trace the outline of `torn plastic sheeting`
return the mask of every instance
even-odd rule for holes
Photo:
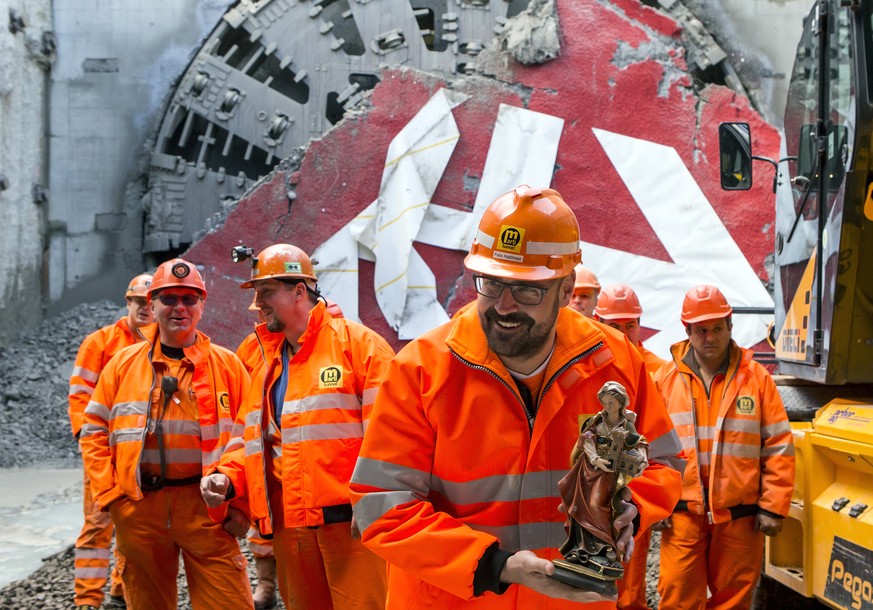
[[[449,249],[466,251],[471,243],[482,212],[498,196],[524,183],[540,186],[550,184],[563,125],[561,118],[506,105],[500,106],[473,212],[454,209],[431,203],[430,199],[442,175],[459,134],[451,110],[463,101],[458,95],[450,99],[442,88],[403,129],[389,146],[379,197],[346,226],[318,247],[313,254],[320,260],[319,279],[323,289],[335,299],[349,318],[358,319],[358,257],[376,262],[374,282],[381,311],[400,339],[411,339],[448,320],[448,315],[437,299],[435,276],[411,244],[416,241]]]
[[[403,320],[408,286],[410,281],[409,268],[413,242],[423,221],[426,209],[448,163],[460,135],[451,110],[467,99],[466,95],[441,88],[394,138],[389,146],[381,184],[373,215],[365,221],[353,224],[350,228],[353,237],[362,245],[374,253],[376,258],[374,280],[375,295],[381,311],[391,327],[398,331]],[[414,278],[412,283],[420,286],[419,290],[435,292],[435,282],[424,274]],[[446,313],[442,311],[435,323],[448,320]],[[426,315],[422,312],[411,315]]]

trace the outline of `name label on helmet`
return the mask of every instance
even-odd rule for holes
[[[302,267],[300,263],[295,261],[293,262],[289,262],[285,261],[284,264],[284,268],[286,273],[294,273],[298,274],[302,273]]]
[[[497,247],[501,250],[518,254],[521,252],[521,246],[523,242],[525,230],[524,228],[517,227],[506,225],[502,225],[498,240]]]
[[[321,367],[319,375],[319,389],[333,388],[340,387],[342,383],[342,369],[337,366],[329,366],[327,367]]]

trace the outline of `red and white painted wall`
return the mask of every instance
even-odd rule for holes
[[[747,100],[720,86],[711,86],[695,93],[685,67],[676,22],[634,0],[558,2],[562,49],[559,58],[531,68],[497,57],[489,67],[497,76],[446,79],[405,69],[387,71],[372,94],[369,109],[351,114],[320,140],[310,143],[298,171],[277,171],[244,198],[220,228],[209,233],[184,255],[204,267],[210,294],[202,328],[218,342],[233,347],[252,329],[251,293],[237,288],[248,277],[249,265],[231,263],[230,248],[243,243],[257,251],[273,243],[290,242],[317,256],[321,289],[345,311],[386,336],[396,346],[444,320],[476,295],[462,262],[480,213],[495,197],[522,183],[559,190],[580,220],[583,260],[605,285],[621,281],[633,286],[642,300],[646,345],[664,356],[670,343],[685,337],[678,317],[684,292],[698,283],[713,283],[722,288],[734,306],[773,306],[763,283],[769,280],[767,262],[773,247],[773,196],[769,176],[759,175],[751,192],[722,192],[718,176],[718,123],[744,120],[751,125],[754,151],[773,157],[778,149],[778,133],[751,110]],[[734,336],[748,347],[764,341],[767,319],[763,316],[736,316]]]

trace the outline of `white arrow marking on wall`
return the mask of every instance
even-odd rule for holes
[[[602,285],[620,282],[632,285],[639,296],[644,310],[642,325],[661,331],[647,340],[646,346],[663,357],[668,356],[670,343],[686,338],[679,317],[683,296],[692,286],[705,283],[719,286],[733,306],[773,307],[773,300],[677,153],[674,148],[594,128],[593,132],[648,222],[672,259],[668,262],[583,242],[583,260],[598,276]],[[733,337],[743,346],[753,345],[765,337],[768,318],[758,315],[736,315],[734,319]]]

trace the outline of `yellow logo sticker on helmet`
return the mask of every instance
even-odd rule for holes
[[[736,406],[737,410],[740,414],[747,415],[753,415],[755,412],[756,404],[754,398],[750,396],[739,396],[736,402]]]
[[[301,263],[296,261],[291,262],[285,261],[284,266],[285,272],[287,273],[302,274],[302,268]]]
[[[319,374],[319,389],[332,388],[340,387],[342,382],[342,369],[337,366],[329,366],[327,367],[321,367]]]
[[[521,246],[524,238],[525,228],[503,225],[501,228],[498,240],[497,247],[502,250],[518,254],[521,253]]]

